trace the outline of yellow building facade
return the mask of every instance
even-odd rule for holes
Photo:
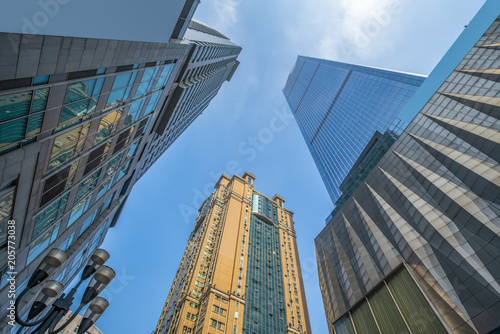
[[[197,219],[154,334],[179,333],[235,333],[239,334],[292,333],[311,333],[298,253],[292,212],[284,207],[285,199],[277,194],[271,199],[253,189],[255,177],[246,171],[243,177],[222,175],[216,184],[214,192],[201,205]]]

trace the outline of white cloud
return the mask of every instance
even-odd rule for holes
[[[370,46],[374,40],[382,34],[396,16],[400,14],[407,0],[322,0],[320,1],[307,1],[295,2],[294,7],[298,6],[300,15],[287,28],[287,36],[298,44],[310,43],[308,49],[311,56],[344,61],[353,61],[352,59],[364,58],[374,51]]]
[[[242,1],[243,0],[214,0],[213,5],[218,17],[218,26],[221,30],[226,29],[231,26],[237,22],[237,8]]]

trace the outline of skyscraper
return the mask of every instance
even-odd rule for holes
[[[221,33],[201,22],[193,19],[189,25],[184,38],[192,47],[190,51],[189,59],[183,66],[182,72],[177,81],[177,85],[173,86],[170,93],[171,99],[165,104],[162,116],[159,120],[150,143],[147,148],[148,152],[148,159],[142,167],[141,176],[149,168],[196,118],[205,110],[212,99],[216,96],[224,81],[230,81],[239,64],[237,58],[242,48]]]
[[[425,77],[406,73],[306,57],[299,56],[286,82],[283,92],[295,118],[331,198],[334,204],[341,196],[340,186],[360,155],[377,131],[383,134],[394,125],[398,126],[397,116],[423,82]]]
[[[202,204],[192,232],[154,334],[177,333],[311,333],[294,228],[293,213],[284,207],[285,199],[277,194],[271,199],[255,190],[253,186],[255,177],[246,171],[242,177],[235,175],[231,178],[223,174],[215,185],[215,190]]]
[[[145,171],[208,105],[223,83],[231,77],[237,66],[236,58],[241,49],[226,37],[215,40],[220,33],[200,22],[185,22],[191,15],[198,1],[187,1],[168,43],[159,43],[38,35],[0,33],[0,182],[0,246],[6,246],[8,219],[16,221],[16,279],[18,291],[22,290],[34,269],[51,248],[59,248],[67,252],[70,257],[52,278],[66,284],[72,280],[86,262],[91,253],[102,243],[108,229],[116,224],[132,187]],[[9,301],[5,292],[10,271],[7,265],[7,251],[0,254],[1,286],[0,315],[4,314]],[[182,39],[181,32],[197,38]],[[35,296],[36,290],[27,296],[26,301]],[[4,329],[6,322],[3,316],[0,329]],[[198,70],[194,76],[188,73],[191,69]],[[200,45],[204,45],[199,58]],[[186,87],[177,93],[180,86]],[[199,29],[206,32],[196,34]]]
[[[320,284],[330,333],[492,333],[500,328],[500,139],[498,68],[500,56],[500,6],[498,2],[488,1],[422,87],[415,97],[421,104],[412,104],[419,113],[333,217],[315,240]]]

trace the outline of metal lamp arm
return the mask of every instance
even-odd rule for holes
[[[55,329],[55,327],[57,324],[58,323],[54,321],[51,325],[49,329],[49,334],[55,334],[60,332],[66,328],[76,317],[79,313],[83,307],[85,305],[80,304],[77,309],[67,321],[59,328]],[[60,317],[58,316],[57,318],[59,319],[68,311],[62,310],[58,311],[62,313]]]
[[[44,317],[34,322],[30,323],[23,321],[20,317],[18,311],[20,302],[24,296],[30,289],[27,286],[19,295],[15,302],[15,310],[16,310],[15,314],[15,318],[17,323],[23,326],[30,327],[35,326],[41,323],[47,319],[50,315],[53,312],[49,311]]]

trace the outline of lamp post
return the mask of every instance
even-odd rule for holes
[[[22,320],[18,313],[20,302],[26,293],[50,276],[66,261],[67,256],[64,251],[57,249],[52,249],[42,261],[30,278],[27,286],[19,295],[15,302],[15,314],[16,322],[21,325],[18,334],[23,328],[38,326],[30,334],[45,334],[48,330],[49,334],[60,333],[68,324],[72,322],[84,306],[90,303],[81,322],[77,334],[83,334],[95,323],[109,305],[108,301],[98,296],[112,280],[115,276],[114,270],[104,264],[109,258],[108,252],[102,249],[98,249],[93,253],[83,271],[78,283],[67,295],[63,294],[58,298],[54,300],[63,290],[63,285],[56,281],[48,281],[41,290],[31,307],[26,320]],[[82,283],[93,275],[84,293],[80,304],[75,312],[60,328],[55,327],[72,306],[75,294]],[[50,305],[52,306],[41,319],[30,322],[43,312]]]

